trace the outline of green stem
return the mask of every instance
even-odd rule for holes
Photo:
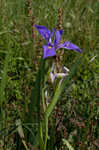
[[[42,147],[44,147],[43,136],[42,128],[42,124],[40,122],[40,124],[39,137],[40,149],[41,150],[45,149]]]
[[[44,97],[44,88],[42,88],[42,97],[41,101],[42,99],[43,110],[45,113],[46,107]]]
[[[48,118],[49,117],[45,116],[45,139],[44,146],[44,150],[46,150],[47,144],[48,132]]]

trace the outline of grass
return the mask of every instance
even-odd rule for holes
[[[53,117],[53,121],[50,120],[50,128],[54,123],[55,125],[50,132],[54,132],[52,138],[54,141],[53,145],[49,145],[50,149],[67,150],[66,143],[65,146],[62,139],[66,139],[72,145],[74,149],[83,150],[97,150],[99,147],[99,130],[98,126],[99,110],[99,101],[98,103],[99,95],[99,56],[98,52],[99,48],[99,37],[98,32],[99,20],[98,16],[99,12],[99,1],[89,0],[91,1],[75,0],[66,0],[58,2],[57,0],[53,1],[42,0],[19,0],[21,1],[13,0],[0,0],[0,11],[1,9],[0,18],[0,149],[3,150],[24,150],[25,148],[18,130],[16,124],[16,120],[20,119],[21,121],[25,139],[25,144],[28,145],[29,149],[35,149],[35,145],[39,145],[35,137],[37,133],[37,120],[32,122],[31,118],[35,117],[37,115],[34,112],[30,113],[31,110],[34,111],[35,105],[39,105],[36,100],[36,104],[32,103],[35,93],[35,88],[39,90],[39,86],[42,81],[40,81],[39,71],[39,67],[40,59],[42,55],[42,47],[43,43],[44,43],[39,35],[33,27],[34,24],[44,25],[51,29],[58,25],[58,8],[62,8],[62,27],[64,31],[63,36],[63,41],[68,40],[78,45],[83,51],[83,59],[81,64],[79,64],[79,68],[76,73],[72,80],[68,89],[65,88],[60,99],[57,105],[58,112],[56,114],[56,118]],[[71,51],[64,51],[64,55],[62,55],[62,61],[58,63],[65,65],[70,69],[76,60],[80,55],[76,53]],[[35,77],[38,73],[38,78]],[[36,93],[39,97],[40,95]],[[50,139],[48,145],[51,141]]]

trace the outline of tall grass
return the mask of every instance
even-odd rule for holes
[[[38,129],[41,134],[43,129],[44,131],[45,126],[41,126],[39,120],[45,119],[41,117],[44,115],[39,113],[43,111],[39,101],[43,98],[41,94],[44,89],[44,74],[46,70],[44,72],[44,62],[39,62],[42,55],[42,46],[43,42],[36,31],[34,31],[33,26],[35,24],[44,25],[51,29],[58,24],[58,8],[61,7],[63,11],[63,15],[62,16],[63,20],[62,27],[64,31],[63,37],[63,41],[69,40],[76,44],[83,49],[83,59],[81,64],[79,63],[78,71],[76,72],[68,89],[64,85],[65,88],[62,94],[61,100],[57,103],[59,112],[63,112],[62,126],[57,124],[59,132],[53,127],[54,131],[53,135],[49,135],[49,141],[48,146],[51,141],[50,137],[54,138],[54,143],[49,147],[50,149],[54,146],[63,150],[68,148],[62,142],[58,142],[59,135],[64,139],[63,135],[64,133],[61,129],[66,128],[66,139],[72,144],[75,149],[82,149],[82,150],[90,148],[90,149],[94,150],[99,148],[98,141],[99,136],[98,132],[98,121],[99,111],[97,107],[99,103],[98,104],[99,92],[99,73],[98,69],[99,63],[99,53],[98,55],[99,43],[98,45],[99,38],[98,33],[99,19],[98,15],[99,11],[99,1],[89,0],[91,1],[75,0],[64,0],[59,3],[57,0],[53,1],[42,0],[19,0],[21,1],[13,0],[0,0],[0,70],[0,137],[0,150],[17,149],[24,149],[24,145],[22,144],[22,140],[18,134],[17,127],[15,121],[20,118],[22,122],[22,130],[23,128],[26,143],[30,149],[34,149],[36,144],[38,147],[38,136],[42,137],[43,136],[38,134]],[[64,55],[62,58],[62,64],[70,68],[72,66],[79,56],[76,53],[65,51]],[[54,107],[50,108],[50,104],[47,111],[45,111],[48,116],[49,117]],[[61,92],[63,88],[57,92],[57,97],[59,97]],[[56,122],[58,119],[58,114],[57,112]],[[51,119],[50,122],[50,126],[52,127]],[[55,123],[55,119],[53,122]],[[82,122],[84,123],[82,126]],[[75,131],[75,135],[73,134]]]

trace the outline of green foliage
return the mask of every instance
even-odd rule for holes
[[[34,146],[37,145],[38,147],[38,142],[39,136],[42,140],[41,146],[45,137],[42,137],[42,132],[44,133],[45,126],[41,125],[39,121],[44,119],[44,114],[39,113],[43,111],[40,102],[43,99],[41,94],[45,85],[44,81],[44,77],[45,73],[43,65],[44,62],[40,62],[38,56],[42,54],[42,44],[40,43],[39,36],[33,29],[32,25],[33,23],[33,17],[35,18],[34,24],[44,25],[51,29],[58,24],[58,8],[61,7],[63,11],[63,16],[62,14],[63,21],[62,25],[64,32],[63,34],[64,40],[69,40],[76,44],[83,49],[83,59],[76,72],[69,84],[69,88],[65,87],[64,91],[63,88],[56,93],[59,100],[57,104],[58,110],[56,117],[57,118],[53,118],[53,112],[51,115],[52,110],[55,111],[53,106],[50,110],[50,104],[47,111],[49,117],[50,113],[53,121],[49,120],[49,131],[48,146],[49,150],[56,149],[60,149],[64,150],[68,149],[67,146],[64,146],[62,139],[66,139],[70,143],[74,149],[78,149],[82,150],[89,149],[95,150],[99,148],[98,140],[99,138],[99,130],[98,126],[99,110],[98,106],[99,104],[98,100],[99,98],[99,56],[98,52],[99,48],[99,37],[98,33],[99,23],[99,2],[92,0],[86,1],[80,0],[66,0],[58,2],[57,0],[53,1],[42,0],[19,0],[21,1],[13,0],[0,0],[0,149],[2,150],[6,149],[7,150],[25,149],[24,145],[21,139],[18,134],[18,129],[14,121],[20,118],[22,125],[24,133],[26,143],[30,149],[38,149]],[[67,66],[71,70],[72,66],[78,58],[79,54],[69,51],[65,51],[62,60],[63,65]],[[62,119],[60,120],[58,115],[62,112]],[[34,112],[37,112],[38,116],[34,117]],[[31,9],[32,14],[29,14],[29,9]],[[31,2],[29,7],[27,2]],[[35,36],[33,38],[33,32],[35,32]],[[60,98],[60,93],[62,94]],[[58,100],[57,98],[55,104]],[[51,126],[52,131],[50,131]],[[40,66],[37,64],[40,63]]]
[[[44,75],[44,60],[41,59],[40,62],[39,71],[38,69],[37,77],[35,83],[35,85],[32,90],[32,93],[29,106],[29,110],[28,114],[27,121],[31,123],[37,123],[38,126],[37,129],[38,127],[37,131],[37,135],[34,136],[38,136],[39,132],[42,134],[42,131],[40,131],[42,127],[40,123],[40,115],[41,111],[39,110],[41,110],[40,105],[41,96],[41,92],[43,85],[44,77],[43,73]],[[28,141],[33,143],[31,144],[35,144],[34,141],[33,137],[30,135],[30,140]],[[33,128],[32,130],[34,130]],[[38,138],[37,139],[38,141]]]
[[[63,139],[64,144],[68,147],[69,150],[74,150],[74,149],[71,145],[67,140]]]

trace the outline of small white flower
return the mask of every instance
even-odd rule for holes
[[[66,73],[56,73],[55,76],[57,78],[64,78],[66,75]]]
[[[60,82],[59,85],[69,73],[69,69],[68,68],[64,66],[63,68],[65,73],[57,73],[56,71],[56,67],[54,63],[52,66],[52,68],[50,74],[51,82],[54,83],[55,83],[57,79],[60,79]]]

